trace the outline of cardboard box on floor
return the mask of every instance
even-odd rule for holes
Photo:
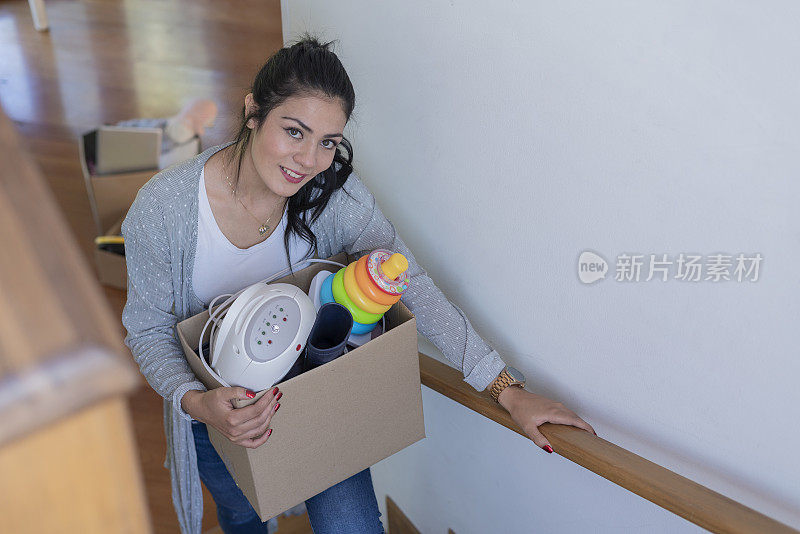
[[[88,197],[97,235],[120,235],[120,226],[139,189],[162,168],[173,161],[159,155],[161,140],[161,130],[150,128],[130,128],[102,127],[79,136],[79,155]],[[128,286],[125,256],[95,248],[94,258],[100,284],[124,289]],[[178,151],[171,151],[169,156],[186,159],[200,151],[199,138],[196,138]],[[103,162],[107,168],[137,168],[141,170],[96,174],[98,158],[104,155]],[[110,134],[114,136],[104,137],[100,134]]]
[[[402,302],[397,302],[385,315],[387,331],[369,342],[344,354],[333,361],[278,384],[282,393],[281,408],[271,420],[272,435],[264,444],[255,450],[234,444],[213,427],[207,426],[211,441],[238,485],[263,521],[273,517],[382,460],[425,437],[419,368],[416,320]],[[177,333],[195,376],[209,389],[222,386],[202,364],[196,351],[200,334],[209,315],[206,311],[177,324]],[[276,281],[295,284],[307,292],[313,276],[323,269],[332,270],[329,264],[315,263],[301,271]],[[268,388],[239,406],[251,405],[272,388]],[[349,259],[344,252],[329,259],[347,264]]]
[[[94,259],[98,277],[98,281],[103,285],[124,289],[127,289],[127,271],[126,256],[95,247],[94,250]],[[106,231],[103,235],[121,235],[121,225],[124,219],[124,215]],[[133,200],[132,198],[127,207],[129,207]]]

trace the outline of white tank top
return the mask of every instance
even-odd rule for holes
[[[266,240],[246,249],[238,248],[228,240],[220,229],[212,212],[205,186],[204,171],[201,171],[198,198],[198,229],[197,244],[192,283],[195,293],[207,307],[216,296],[223,294],[234,293],[279,271],[288,267],[283,240],[288,218],[286,207],[279,225]],[[302,259],[310,249],[310,244],[293,234],[290,238],[289,245],[290,256],[293,264]],[[306,262],[295,268],[296,272],[310,264]]]

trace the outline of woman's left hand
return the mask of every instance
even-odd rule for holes
[[[508,387],[502,391],[498,401],[506,409],[517,424],[528,436],[534,443],[548,452],[553,452],[552,446],[539,430],[538,426],[546,422],[578,427],[597,435],[593,428],[586,422],[562,404],[530,392],[519,387]]]

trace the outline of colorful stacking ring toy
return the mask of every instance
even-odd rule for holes
[[[371,280],[377,288],[391,296],[399,295],[407,289],[409,281],[408,271],[408,263],[405,257],[401,254],[382,249],[378,249],[369,254],[366,264],[367,272]]]
[[[385,305],[390,306],[400,300],[401,296],[399,295],[392,296],[378,289],[369,277],[366,268],[367,256],[362,256],[356,263],[354,271],[356,281],[359,287],[367,297],[368,297],[374,302]]]
[[[335,276],[334,274],[330,274],[323,282],[320,289],[320,300],[321,304],[331,303],[336,302],[333,296],[332,289],[332,282]],[[360,335],[365,334],[373,330],[377,323],[369,324],[363,324],[354,321],[351,333],[355,335]]]
[[[403,255],[382,249],[378,249],[343,268],[334,274],[329,275],[323,282],[320,288],[320,304],[336,302],[348,309],[353,317],[352,333],[358,335],[371,332],[385,312],[401,299],[401,295],[409,285],[408,262]]]
[[[355,322],[366,324],[375,323],[380,320],[382,314],[370,313],[363,311],[356,306],[350,298],[345,290],[344,283],[344,274],[345,268],[341,268],[334,276],[332,283],[332,291],[336,302],[346,307],[351,313]]]
[[[390,309],[392,305],[382,305],[370,299],[360,288],[355,277],[356,263],[352,262],[345,268],[344,277],[344,287],[347,294],[355,306],[366,312],[381,315]]]

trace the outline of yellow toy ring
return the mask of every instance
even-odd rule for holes
[[[382,315],[369,313],[359,309],[352,301],[347,294],[344,288],[344,274],[345,268],[341,268],[334,277],[332,283],[332,291],[336,302],[346,307],[353,317],[353,321],[364,324],[371,324],[375,323],[380,319]]]
[[[400,300],[401,295],[392,296],[378,289],[369,277],[366,270],[366,264],[367,256],[362,256],[356,263],[354,267],[354,271],[356,282],[363,293],[371,300],[380,304],[390,306]]]
[[[382,305],[373,301],[366,295],[362,292],[357,282],[354,274],[356,266],[355,261],[346,267],[344,275],[344,287],[347,294],[355,305],[362,310],[369,313],[382,314],[389,310],[392,307],[389,305]]]

